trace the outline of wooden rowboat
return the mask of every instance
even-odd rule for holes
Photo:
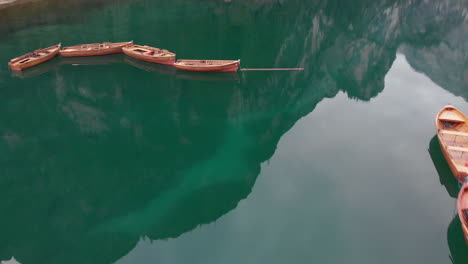
[[[168,65],[174,65],[176,55],[168,50],[156,48],[148,46],[135,45],[131,45],[123,48],[123,52],[127,55],[138,59],[150,62]]]
[[[173,65],[178,69],[187,71],[200,72],[237,72],[239,68],[240,64],[240,60],[179,60]]]
[[[84,44],[66,47],[60,50],[60,55],[64,57],[70,57],[93,56],[97,56],[114,54],[123,53],[122,48],[133,44],[133,40],[129,42],[120,42],[116,43],[106,42],[100,43]]]
[[[13,70],[17,70],[18,71],[35,66],[42,63],[46,62],[54,58],[59,52],[60,48],[60,44],[43,49],[39,49],[21,56],[10,60],[8,63],[9,67]]]
[[[437,130],[437,134],[442,152],[455,178],[462,184],[468,176],[468,118],[454,107],[450,105],[447,105],[439,111],[436,117],[435,124]]]
[[[465,240],[468,244],[468,181],[465,181],[458,195],[457,204],[458,211],[458,215],[460,219],[465,239]]]

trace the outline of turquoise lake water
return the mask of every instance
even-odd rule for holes
[[[64,1],[50,0],[33,2],[0,9],[0,261],[14,258],[22,264],[97,263],[379,263],[468,263],[468,251],[456,212],[457,185],[442,155],[435,135],[434,120],[436,113],[448,103],[468,114],[468,4],[461,1],[344,1],[266,0],[197,1],[175,0]],[[241,59],[241,68],[303,67],[305,71],[277,72],[240,72],[231,74],[202,74],[188,73],[118,55],[87,58],[58,58],[23,72],[12,72],[6,64],[10,59],[35,49],[60,43],[64,46],[86,43],[128,41],[171,50],[181,59]]]

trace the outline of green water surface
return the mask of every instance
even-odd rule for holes
[[[173,0],[65,1],[43,0],[0,9],[0,261],[14,257],[21,264],[104,263],[370,263],[467,264],[468,253],[456,211],[457,184],[442,155],[435,135],[434,118],[439,109],[449,103],[468,114],[468,2],[452,0],[428,1],[255,0],[203,1]],[[305,71],[204,74],[188,73],[118,55],[87,58],[59,58],[22,72],[11,72],[7,65],[8,60],[32,50],[61,42],[63,46],[96,42],[128,41],[168,49],[183,59],[240,59],[242,68],[303,67]]]

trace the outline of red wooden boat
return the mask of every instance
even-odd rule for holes
[[[460,183],[463,184],[468,176],[468,118],[462,113],[454,107],[450,105],[447,105],[439,111],[436,117],[435,124],[437,130],[437,134],[442,152],[453,174]]]
[[[133,44],[133,40],[129,42],[120,42],[116,43],[106,42],[100,43],[84,44],[66,47],[60,50],[60,55],[64,57],[70,57],[93,56],[97,56],[114,54],[123,53],[122,48]]]
[[[134,58],[154,63],[169,65],[174,65],[176,54],[168,51],[168,50],[156,48],[148,46],[134,45],[130,45],[122,49],[125,54]]]
[[[60,44],[43,49],[39,49],[21,56],[10,60],[8,63],[9,67],[13,70],[17,70],[18,71],[29,68],[48,61],[54,58],[59,52],[60,48]]]
[[[179,60],[173,65],[178,69],[187,71],[200,72],[237,72],[239,68],[240,64],[240,60]]]
[[[458,215],[460,219],[465,239],[465,240],[468,244],[468,181],[465,181],[458,195],[457,204],[458,211]]]

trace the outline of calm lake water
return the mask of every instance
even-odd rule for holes
[[[440,151],[433,122],[438,110],[449,103],[468,114],[468,4],[464,1],[335,1],[264,0],[200,1],[174,0],[67,1],[49,0],[0,9],[0,261],[14,257],[21,264],[104,263],[370,263],[468,263],[468,256],[456,210],[457,185]],[[169,67],[139,61],[120,55],[89,58],[60,58],[20,73],[12,73],[7,66],[8,60],[32,50],[60,43],[65,46],[83,43],[128,40],[174,51],[179,58],[240,59],[242,68],[271,67],[305,67],[303,72],[242,72],[231,74],[195,74],[176,71]]]

